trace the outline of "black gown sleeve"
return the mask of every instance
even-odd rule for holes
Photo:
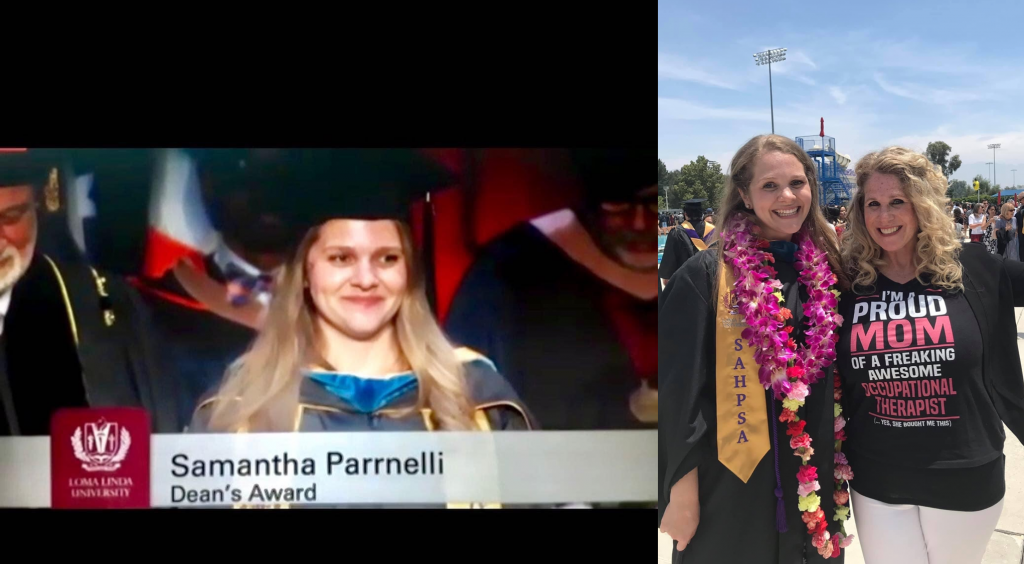
[[[1006,246],[1009,242],[1010,234],[1005,230],[1005,226],[1004,220],[998,220],[994,228],[997,241],[997,253],[1002,256],[1005,251]],[[999,227],[1001,222],[1003,225],[1002,229]]]
[[[515,295],[502,280],[496,260],[490,257],[483,257],[470,268],[454,296],[444,323],[446,333],[460,345],[474,349],[492,360],[504,374],[514,376],[511,364],[510,351],[501,335],[511,331],[510,323],[514,320]]]
[[[658,317],[659,417],[659,523],[669,500],[670,490],[678,479],[697,467],[706,458],[713,455],[713,437],[708,436],[708,420],[717,414],[701,412],[700,401],[702,390],[707,385],[708,361],[713,358],[714,328],[714,313],[711,306],[712,296],[710,289],[718,253],[711,251],[699,255],[674,274],[664,291]]]
[[[108,275],[107,278],[111,296],[121,307],[116,308],[118,316],[125,316],[126,328],[122,333],[133,379],[142,403],[150,414],[152,428],[154,433],[180,433],[186,424],[179,415],[180,395],[177,386],[177,375],[169,373],[160,360],[160,345],[150,310],[136,290],[120,278]]]
[[[697,253],[696,247],[680,226],[670,231],[667,237],[662,261],[659,267],[659,277],[666,280],[670,279],[675,272],[681,268],[686,261]]]
[[[1013,358],[1007,361],[1001,369],[987,369],[983,371],[987,390],[1001,419],[1019,440],[1024,440],[1024,377],[1019,359]],[[1016,322],[1014,309],[1008,303],[1017,300],[1015,286],[1020,282],[1011,282],[1011,276],[1007,269],[999,268],[999,307],[992,314],[996,319],[996,330],[992,333],[1000,342],[991,350],[1002,351],[1012,350],[1016,356]],[[1007,265],[1019,261],[1002,261]]]
[[[492,430],[509,431],[523,431],[538,430],[539,428],[532,417],[516,408],[506,405],[502,405],[486,409],[485,411]]]
[[[1024,307],[1024,262],[1010,259],[1002,261],[1010,280],[1012,291],[1012,300],[1015,307]]]

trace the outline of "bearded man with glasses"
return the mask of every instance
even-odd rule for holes
[[[137,293],[122,280],[90,268],[83,259],[70,261],[51,256],[39,247],[41,216],[56,214],[63,206],[64,183],[61,171],[64,154],[57,151],[28,149],[0,149],[0,436],[37,436],[50,434],[50,419],[57,409],[89,407],[142,407],[149,411],[153,432],[172,432],[181,428],[175,416],[174,391],[165,389],[171,381],[159,377],[147,314]]]

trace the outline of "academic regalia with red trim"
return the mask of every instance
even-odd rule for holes
[[[588,197],[579,210],[560,210],[514,228],[485,247],[461,282],[446,319],[446,328],[454,338],[487,354],[520,393],[546,430],[657,429],[656,306],[657,274],[628,271],[600,249],[581,217],[606,202],[636,203],[637,194],[656,185],[650,155],[640,150],[571,150],[576,172]],[[649,241],[655,241],[656,213],[652,212]],[[615,271],[619,286],[605,278]]]
[[[170,169],[185,163],[199,182],[204,197],[198,201],[179,201],[194,196],[187,187],[167,185],[155,187],[155,226],[150,228],[148,253],[144,275],[132,280],[152,310],[155,324],[164,346],[162,350],[166,373],[178,383],[179,429],[187,424],[200,396],[221,380],[230,363],[243,354],[252,341],[267,299],[266,295],[238,293],[239,280],[262,277],[269,279],[272,273],[261,272],[231,250],[226,239],[231,238],[233,243],[252,246],[251,252],[276,252],[283,256],[301,228],[282,219],[288,198],[295,198],[296,179],[300,177],[298,151],[282,151],[243,149],[198,149],[179,154],[166,153],[161,164]],[[167,221],[159,204],[182,210],[178,215],[204,214],[210,222],[209,228],[221,231],[213,250],[193,248],[196,241],[205,238],[205,233],[179,232],[205,224],[192,217],[193,225],[161,225]],[[229,198],[237,199],[244,195],[249,215],[273,215],[273,224],[256,223],[248,230],[226,211]],[[160,176],[164,182],[182,182],[189,174]],[[229,268],[237,271],[237,277],[226,272]]]
[[[223,317],[190,295],[172,273],[168,273],[157,281],[136,282],[151,312],[155,330],[160,336],[162,359],[165,375],[175,381],[180,396],[175,402],[179,409],[177,417],[179,431],[187,423],[200,396],[221,379],[230,363],[243,354],[256,335],[253,328]],[[222,280],[215,266],[208,261],[206,273],[216,280]]]

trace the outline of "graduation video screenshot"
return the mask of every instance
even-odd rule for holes
[[[154,434],[478,430],[499,431],[657,429],[658,417],[656,328],[658,191],[647,153],[628,149],[136,149],[0,149],[0,436],[45,436],[55,410],[80,407],[144,407]]]

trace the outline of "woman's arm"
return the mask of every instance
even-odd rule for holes
[[[660,522],[660,530],[674,539],[677,543],[677,550],[683,551],[693,536],[699,523],[700,507],[699,500],[698,473],[697,469],[693,469],[676,482],[670,492],[670,502],[668,508]]]
[[[673,276],[672,282],[663,293],[658,319],[659,427],[659,523],[668,506],[673,488],[678,480],[698,467],[701,462],[713,455],[713,436],[708,435],[709,422],[713,423],[716,413],[702,413],[700,402],[701,394],[707,383],[707,375],[709,351],[713,351],[714,329],[714,313],[710,303],[713,299],[710,284],[714,277],[707,272],[717,266],[717,252],[709,250],[695,257]]]
[[[1018,296],[1023,270],[1011,264],[1019,261],[1006,260],[1000,262],[1007,267],[999,269],[998,289],[999,293],[997,311],[989,312],[988,319],[995,322],[992,334],[998,341],[988,350],[999,351],[1013,350],[1012,354],[996,353],[1003,356],[996,363],[990,363],[988,358],[983,361],[985,385],[991,399],[1002,421],[1019,440],[1024,440],[1024,378],[1019,357],[1016,353],[1016,321],[1014,309],[1008,305],[1012,301],[1016,305],[1021,300]]]

